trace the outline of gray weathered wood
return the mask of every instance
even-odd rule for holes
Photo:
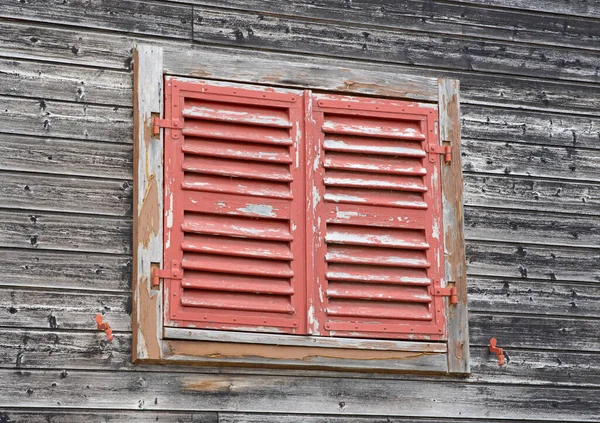
[[[36,172],[66,175],[88,176],[132,180],[132,145],[89,141],[57,139],[16,135],[0,134],[0,169],[27,172]]]
[[[559,115],[548,113],[540,113],[469,105],[462,108],[463,137],[471,139],[499,141],[508,141],[524,143],[541,144],[550,146],[579,147],[596,149],[600,146],[598,142],[600,135],[600,118],[594,117]]]
[[[467,39],[454,36],[412,32],[399,32],[371,27],[356,27],[327,22],[299,20],[289,17],[262,15],[251,12],[194,8],[194,41],[303,53],[316,53],[334,56],[404,64],[522,75],[581,81],[596,82],[600,79],[596,67],[600,56],[599,52],[543,46],[537,46],[479,39]]]
[[[467,245],[467,256],[468,274],[474,276],[490,276],[569,281],[596,282],[600,281],[600,252],[596,249],[572,248],[566,247],[540,246],[500,243],[476,242],[471,241]]]
[[[440,143],[449,143],[452,154],[452,161],[448,164],[441,164],[441,175],[444,253],[445,271],[444,275],[446,283],[452,283],[457,290],[458,302],[453,305],[447,304],[447,318],[448,362],[449,372],[466,374],[470,372],[469,355],[469,334],[467,312],[467,288],[464,227],[462,202],[463,192],[461,157],[460,87],[459,81],[442,79],[439,82],[439,137]]]
[[[571,16],[582,16],[587,17],[600,18],[600,5],[594,0],[566,1],[544,0],[536,0],[534,3],[526,0],[453,0],[462,3],[468,3],[496,7],[518,9],[566,15],[565,19]]]
[[[565,245],[592,248],[600,248],[600,228],[598,217],[573,215],[555,214],[540,212],[533,212],[514,210],[500,210],[466,207],[465,212],[465,237],[471,241],[485,241],[516,242],[524,244],[539,244],[547,246],[560,246]]]
[[[511,175],[494,176],[490,175],[464,174],[465,191],[464,202],[466,206],[483,206],[499,208],[568,213],[576,213],[582,215],[600,215],[600,186],[594,183],[578,183],[570,181],[552,180],[547,180],[530,177],[515,177]]]
[[[306,0],[290,2],[283,2],[275,0],[265,0],[252,2],[241,0],[174,0],[180,3],[197,5],[196,11],[202,10],[202,5],[208,5],[255,12],[330,21],[334,20],[341,24],[355,23],[400,30],[412,30],[437,33],[541,44],[567,46],[578,48],[598,49],[599,34],[595,29],[595,20],[570,17],[566,26],[564,17],[560,16],[494,8],[484,8],[469,4],[454,4],[450,2],[418,0],[380,0],[376,2],[365,0],[354,0],[350,2],[342,2],[334,0]]]
[[[110,253],[115,254],[126,254],[131,253],[131,242],[132,224],[130,218],[95,216],[88,215],[58,214],[50,212],[24,211],[10,211],[2,210],[0,214],[0,247],[22,248],[73,251]]]
[[[152,118],[163,116],[163,52],[161,48],[147,45],[138,45],[134,53],[134,167],[133,225],[134,231],[131,240],[133,255],[133,324],[133,361],[160,358],[160,350],[159,345],[162,326],[162,291],[157,287],[151,287],[153,268],[161,268],[163,263],[163,196],[163,135],[152,136]]]
[[[105,30],[145,34],[165,37],[190,39],[192,34],[192,6],[176,5],[165,3],[151,3],[133,0],[72,0],[68,2],[54,2],[50,8],[45,0],[33,0],[22,2],[9,0],[4,2],[0,6],[0,17],[47,23],[63,24],[67,15],[69,25],[73,25]]]
[[[52,101],[9,97],[0,97],[0,124],[3,128],[3,132],[15,134],[103,141],[117,143],[130,143],[132,135],[131,118],[131,108],[112,107]]]
[[[573,283],[554,281],[543,281],[523,279],[506,279],[471,277],[469,281],[468,297],[470,310],[480,312],[503,312],[540,315],[569,316],[576,316],[596,318],[600,315],[600,283],[590,284]]]
[[[131,411],[127,412],[106,410],[102,411],[94,410],[78,411],[56,410],[39,410],[33,409],[27,410],[13,409],[6,409],[0,412],[0,421],[5,421],[8,423],[45,423],[52,422],[71,423],[92,422],[131,423],[129,422],[145,423],[218,423],[218,416],[216,412],[187,412],[139,411]]]
[[[592,181],[596,182],[600,181],[600,176],[597,170],[600,165],[600,150],[581,149],[573,146],[557,147],[542,145],[531,145],[518,143],[494,141],[488,141],[470,140],[464,140],[464,171],[497,174],[557,178],[576,181]]]
[[[0,288],[0,316],[3,327],[21,328],[74,329],[97,330],[95,315],[100,312],[115,331],[131,331],[131,295],[123,294],[104,293],[100,294],[66,291],[47,291],[32,289]],[[104,336],[103,332],[98,332]]]
[[[42,288],[62,288],[83,290],[131,292],[131,256],[126,256],[73,252],[59,252],[30,249],[2,248],[0,252],[0,285],[33,287]]]
[[[132,182],[125,180],[106,180],[30,174],[21,172],[17,173],[0,172],[0,178],[3,183],[0,187],[0,203],[5,208],[41,211],[63,211],[71,213],[83,213],[122,216],[131,216]]]
[[[74,66],[56,65],[47,63],[8,59],[0,59],[0,95],[27,96],[39,99],[70,101],[81,102],[89,104],[104,104],[131,107],[132,103],[131,89],[132,85],[132,77],[128,72]]]
[[[436,389],[438,382],[430,380],[405,383],[396,380],[266,376],[249,380],[247,376],[211,375],[170,373],[107,372],[71,371],[64,377],[59,369],[50,371],[30,370],[1,370],[0,396],[3,400],[1,406],[22,407],[34,403],[38,407],[80,407],[83,402],[86,407],[98,409],[114,408],[122,410],[135,410],[224,411],[267,413],[277,409],[279,413],[298,413],[388,416],[411,416],[418,415],[435,418],[489,418],[488,414],[501,415],[506,419],[531,419],[568,420],[576,413],[578,421],[596,421],[600,410],[596,390],[552,387],[536,387],[536,397],[531,396],[531,387],[515,385],[494,385],[463,382],[443,383],[443,390]]]

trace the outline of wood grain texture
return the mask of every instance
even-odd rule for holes
[[[104,104],[131,107],[132,103],[131,89],[132,85],[131,75],[123,71],[116,71],[105,69],[97,69],[78,66],[69,66],[10,59],[0,59],[0,95],[25,96],[50,100],[75,101],[90,104]]]
[[[364,28],[325,22],[308,21],[279,16],[262,15],[251,12],[194,8],[194,41],[304,53],[316,53],[334,56],[421,66],[429,66],[461,70],[473,70],[493,73],[512,74],[580,81],[597,82],[600,77],[596,68],[600,53],[593,51],[576,50],[546,46],[533,46],[496,41],[463,38],[430,33],[398,32],[370,27]]]
[[[487,418],[486,414],[502,415],[507,419],[530,419],[567,420],[577,413],[578,421],[596,421],[598,414],[597,391],[588,389],[549,387],[536,387],[536,398],[528,397],[532,387],[515,385],[496,386],[464,382],[445,383],[443,393],[435,389],[437,382],[428,380],[400,384],[397,380],[345,379],[334,379],[307,377],[264,376],[251,382],[246,376],[163,373],[70,371],[64,378],[59,370],[1,370],[0,375],[4,382],[0,387],[1,405],[14,407],[27,406],[34,400],[37,407],[85,407],[99,409],[113,407],[123,410],[143,410],[216,411],[235,410],[239,412],[267,413],[275,409],[282,413],[298,413],[388,416],[414,416],[426,409],[431,418]]]
[[[534,2],[530,2],[526,0],[453,0],[456,2],[490,6],[500,8],[507,8],[534,11],[572,16],[581,16],[595,18],[600,18],[600,5],[594,0],[567,1],[541,0]]]
[[[291,2],[281,2],[274,0],[251,2],[240,0],[175,0],[181,3],[198,5],[197,11],[205,5],[273,14],[317,20],[335,21],[341,24],[353,23],[399,30],[408,30],[476,37],[499,40],[574,47],[579,48],[598,49],[599,34],[595,29],[596,20],[571,17],[565,25],[564,17],[556,15],[537,14],[516,10],[478,7],[474,4],[457,4],[452,2],[417,0],[382,0],[375,2],[367,0],[354,0],[350,2],[342,2],[334,0],[303,0]]]
[[[472,276],[492,276],[549,280],[592,282],[600,282],[600,252],[596,249],[525,245],[517,244],[485,242],[477,242],[471,241],[467,246],[467,256],[468,274]]]
[[[131,118],[131,109],[127,108],[111,107],[61,102],[10,97],[0,97],[0,124],[5,132],[15,134],[103,141],[117,143],[129,143],[132,137]]]
[[[583,317],[597,318],[600,314],[600,283],[585,284],[569,282],[503,278],[491,278],[471,277],[469,281],[468,297],[470,310],[477,312],[519,313],[523,314]]]
[[[74,0],[67,2],[53,1],[50,8],[47,1],[39,0],[32,0],[25,2],[9,0],[2,3],[0,10],[0,17],[47,23],[61,24],[65,22],[65,16],[69,17],[68,25],[115,31],[145,34],[164,37],[190,39],[192,34],[191,6],[158,3],[130,0]]]
[[[444,252],[445,271],[444,276],[446,284],[453,283],[457,290],[458,303],[454,305],[447,304],[448,362],[449,372],[466,374],[470,373],[469,352],[469,333],[467,311],[467,288],[463,207],[463,187],[461,155],[460,84],[458,80],[452,80],[440,79],[439,84],[439,144],[450,144],[452,155],[452,161],[448,164],[441,164],[441,173]]]
[[[0,214],[0,247],[90,252],[94,252],[114,254],[131,254],[131,242],[132,224],[130,218],[125,218],[83,215],[69,215],[50,212],[26,211],[14,211],[2,210]]]
[[[500,208],[577,214],[600,216],[600,186],[595,183],[582,183],[560,180],[547,180],[531,177],[515,177],[511,175],[489,175],[465,174],[464,180],[465,191],[464,202],[466,206],[482,206]]]
[[[44,288],[63,288],[83,291],[87,290],[129,292],[131,288],[131,256],[72,252],[60,252],[31,249],[1,248],[0,253],[0,285],[7,286],[18,286]]]
[[[134,53],[134,156],[133,235],[131,239],[133,254],[133,313],[132,320],[134,349],[133,350],[133,361],[160,358],[160,341],[162,326],[162,291],[151,287],[153,265],[161,269],[163,262],[163,201],[164,193],[163,156],[163,134],[154,137],[152,133],[153,117],[163,117],[163,52],[161,48],[147,45],[138,45]]]
[[[131,295],[106,293],[99,294],[64,291],[48,291],[33,289],[0,288],[0,315],[2,319],[2,326],[16,328],[97,330],[95,315],[100,312],[105,320],[109,322],[114,331],[131,331]],[[104,337],[104,333],[98,332]],[[115,332],[115,337],[119,336]]]
[[[596,248],[600,245],[600,228],[597,217],[593,216],[566,215],[541,212],[531,212],[515,210],[500,210],[466,207],[465,212],[465,235],[468,240],[477,241],[488,241],[511,242],[526,244],[541,244],[547,246],[570,246]]]
[[[84,176],[132,180],[133,157],[131,144],[121,144],[76,140],[3,134],[0,137],[0,169],[23,172],[79,176]]]
[[[98,410],[73,411],[61,410],[23,410],[11,408],[3,410],[0,414],[0,421],[5,421],[8,423],[42,423],[55,422],[68,423],[95,422],[128,423],[132,422],[147,423],[219,423],[218,414],[214,412],[183,412],[161,411],[130,411],[130,412],[106,410],[102,411]]]
[[[0,202],[5,208],[41,211],[66,211],[70,213],[81,213],[120,216],[131,216],[132,208],[132,181],[92,179],[58,176],[40,175],[25,173],[16,173],[0,172],[0,179],[4,182],[0,187]]]

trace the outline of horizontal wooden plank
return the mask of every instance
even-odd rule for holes
[[[82,290],[104,290],[129,292],[131,288],[131,256],[125,256],[72,252],[57,252],[29,249],[5,248],[0,250],[0,285],[7,286],[25,286],[41,288],[62,288]]]
[[[418,416],[442,418],[487,418],[488,414],[501,415],[507,419],[532,419],[596,421],[600,407],[595,390],[574,388],[536,387],[536,396],[531,396],[531,386],[507,385],[485,385],[466,382],[440,383],[428,380],[400,383],[396,380],[374,379],[338,379],[332,378],[268,376],[250,378],[246,376],[204,374],[70,371],[66,376],[59,370],[28,370],[16,371],[7,369],[0,372],[3,382],[0,386],[0,396],[4,399],[2,405],[48,407],[79,407],[84,403],[86,408],[132,410],[137,409],[193,411],[228,411],[266,413],[276,410],[280,413],[297,413],[390,416]]]
[[[53,174],[116,178],[132,180],[133,156],[131,144],[121,144],[74,140],[69,140],[2,134],[0,138],[0,169],[16,171],[49,173]]]
[[[14,173],[0,172],[0,178],[4,182],[0,187],[0,203],[5,208],[41,211],[62,211],[72,213],[83,213],[120,216],[131,216],[132,210],[132,181],[106,180],[30,174],[26,173]]]
[[[132,112],[130,108],[108,107],[104,106],[48,101],[41,99],[33,99],[10,97],[0,97],[0,101],[3,105],[0,109],[0,122],[3,132],[14,134],[102,141],[114,143],[132,143]]]
[[[75,411],[61,410],[41,410],[31,409],[25,410],[12,408],[8,408],[0,412],[0,421],[5,421],[8,423],[40,423],[55,422],[68,423],[95,422],[128,423],[135,421],[137,423],[216,423],[219,421],[217,412],[183,412],[161,411],[133,411],[127,412],[112,410],[106,410],[102,411],[96,410]]]
[[[131,296],[127,294],[99,293],[87,293],[67,291],[48,291],[29,289],[4,288],[0,289],[0,326],[13,328],[62,329],[97,330],[95,319],[96,313],[101,313],[114,331],[131,331]]]
[[[82,215],[57,214],[50,212],[39,212],[13,211],[1,210],[0,215],[0,247],[40,249],[126,254],[131,252],[132,223],[130,218],[123,218]]]
[[[495,176],[471,174],[463,174],[465,191],[464,204],[468,206],[483,206],[501,208],[554,212],[575,213],[582,215],[600,215],[600,186],[594,183],[579,183],[561,180],[557,181],[528,177],[514,177],[510,175]]]
[[[68,332],[52,330],[25,329],[0,329],[0,367],[8,369],[62,369],[68,374],[72,370],[84,370],[125,371],[138,370],[160,372],[165,370],[165,366],[153,365],[131,365],[131,335],[121,332],[109,343],[102,332]],[[490,353],[487,347],[471,347],[472,374],[469,380],[473,382],[536,385],[580,386],[595,387],[600,386],[596,375],[600,375],[600,364],[595,353],[559,351],[538,351],[508,348],[506,366],[498,367],[496,355]],[[411,378],[406,375],[326,372],[322,371],[272,369],[274,370],[228,367],[214,368],[214,371],[227,374],[288,375],[303,374],[307,376],[323,376],[349,378],[402,379]],[[169,365],[168,371],[173,372],[196,373],[208,372],[208,368]],[[414,379],[431,379],[431,377],[415,376]],[[460,379],[444,377],[445,381]]]
[[[403,64],[520,75],[580,81],[597,82],[599,77],[596,68],[600,53],[594,51],[576,50],[546,46],[534,46],[496,41],[466,38],[430,33],[400,32],[369,27],[358,27],[335,23],[298,20],[290,17],[272,16],[243,11],[207,9],[194,7],[194,41],[305,53],[318,53],[332,56],[391,62]]]
[[[487,346],[492,337],[497,338],[498,346],[508,349],[510,355],[510,348],[522,348],[544,350],[556,350],[597,352],[600,347],[600,339],[597,335],[600,322],[597,318],[547,318],[539,316],[517,316],[485,313],[471,312],[469,316],[470,335],[471,345]]]
[[[600,281],[600,253],[594,249],[542,246],[480,242],[470,241],[467,245],[467,258],[468,272],[470,276],[489,276],[523,278],[532,278],[546,280],[595,282]]]
[[[482,313],[511,313],[532,314],[542,316],[547,315],[597,318],[600,314],[600,283],[594,284],[587,284],[552,281],[543,281],[523,279],[509,279],[471,277],[468,281],[468,298],[470,311],[474,311]]]
[[[585,0],[576,2],[570,1],[540,0],[533,2],[526,0],[452,0],[456,2],[473,4],[505,8],[517,9],[574,16],[582,16],[587,17],[600,18],[600,6],[597,2]]]
[[[576,147],[553,147],[535,144],[531,145],[509,142],[470,140],[463,140],[463,168],[468,172],[494,173],[507,175],[512,174],[526,176],[558,178],[575,181],[600,181],[600,176],[597,170],[600,165],[600,150],[581,149]]]
[[[461,107],[463,138],[485,140],[540,144],[551,146],[572,147],[581,147],[593,149],[599,149],[598,140],[600,136],[600,118],[594,117],[557,115],[553,113],[526,112],[521,110],[515,110],[466,105]]]
[[[95,104],[104,104],[131,107],[132,103],[131,86],[131,75],[123,71],[116,71],[105,69],[97,69],[75,66],[56,65],[47,63],[7,59],[0,59],[0,95],[5,95],[41,98],[52,100],[72,101]]]
[[[403,75],[418,77],[423,76],[436,78],[441,76],[461,80],[461,100],[470,103],[492,104],[566,112],[595,114],[600,104],[600,85],[569,83],[480,73],[467,70],[463,72],[396,65],[371,64],[343,59],[338,60],[312,56],[308,64],[306,58],[271,52],[250,51],[210,46],[191,46],[186,43],[178,43],[153,38],[150,43],[167,47],[167,56],[179,55],[178,63],[170,69],[176,73],[228,80],[246,79],[252,82],[261,82],[279,85],[298,86],[304,80],[308,86],[329,90],[339,89],[368,94],[386,94],[377,89],[378,84],[393,84],[393,79]],[[59,62],[118,69],[131,69],[131,49],[135,43],[142,40],[138,37],[128,37],[107,33],[89,32],[56,27],[52,28],[23,23],[0,21],[0,56]],[[235,63],[249,62],[248,67],[241,75],[225,63],[213,62],[217,52],[221,52]],[[282,61],[292,61],[297,69],[292,75],[274,71]],[[346,85],[332,82],[337,75],[346,75]],[[387,81],[374,77],[377,71],[387,72]],[[309,70],[318,64],[320,69],[318,75],[309,75]],[[198,54],[207,61],[197,61]],[[432,87],[431,95],[436,94]],[[490,91],[489,86],[497,88]],[[63,93],[54,95],[63,97]]]
[[[484,208],[465,207],[465,225],[464,229],[467,240],[472,241],[488,241],[529,243],[540,244],[548,246],[555,245],[560,246],[564,245],[593,248],[598,248],[600,244],[600,223],[598,217],[590,216],[569,215],[513,210],[492,210]]]
[[[63,24],[68,15],[68,25],[79,26],[97,29],[145,34],[157,36],[190,39],[192,32],[192,10],[191,6],[162,3],[150,3],[142,1],[130,0],[80,0],[65,2],[54,2],[50,8],[45,0],[35,0],[26,2],[4,2],[0,8],[0,17],[46,23]]]
[[[495,8],[484,8],[469,4],[454,4],[450,2],[418,0],[406,0],[402,1],[386,0],[375,2],[367,0],[354,0],[350,3],[333,0],[320,1],[310,0],[291,2],[282,2],[275,0],[252,2],[241,0],[176,0],[182,3],[190,3],[198,5],[207,5],[312,19],[371,25],[399,30],[410,30],[502,40],[593,49],[597,49],[600,36],[594,29],[596,22],[590,19],[537,14],[514,10]]]

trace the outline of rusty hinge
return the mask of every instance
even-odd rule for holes
[[[435,296],[442,296],[449,297],[449,304],[453,305],[458,303],[458,295],[457,288],[454,286],[450,287],[433,287],[432,290],[432,295]]]
[[[170,119],[166,119],[154,118],[153,123],[153,135],[155,136],[160,134],[160,128],[166,128],[174,130],[171,133],[172,138],[178,138],[181,132],[182,124],[181,120],[178,118]]]
[[[152,287],[159,287],[159,279],[174,279],[181,280],[183,272],[182,273],[181,267],[179,262],[173,259],[169,268],[164,269],[154,268],[152,274]]]
[[[430,152],[429,160],[431,163],[435,162],[435,158],[434,154],[439,154],[444,155],[444,159],[445,163],[450,163],[452,158],[451,147],[450,145],[427,145],[426,149],[429,154]]]

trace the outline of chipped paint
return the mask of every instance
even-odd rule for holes
[[[145,193],[143,198],[141,207],[139,209],[139,214],[137,222],[138,234],[138,242],[141,241],[144,248],[148,248],[150,242],[152,238],[157,236],[159,232],[161,215],[159,209],[159,191],[155,175],[150,175]]]
[[[238,208],[237,210],[243,213],[253,214],[257,216],[266,217],[276,217],[273,206],[266,204],[248,204],[242,208]]]

